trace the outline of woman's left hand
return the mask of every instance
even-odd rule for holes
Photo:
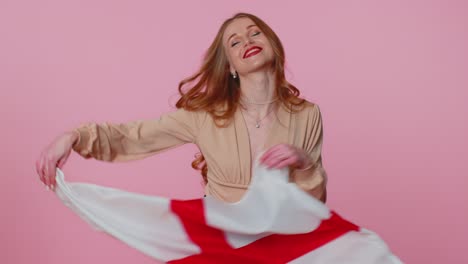
[[[296,169],[303,169],[308,167],[312,164],[307,154],[304,150],[288,144],[279,144],[272,147],[265,152],[260,159],[260,162],[269,168],[273,168],[280,169],[285,167],[290,166]]]

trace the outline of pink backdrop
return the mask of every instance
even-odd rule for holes
[[[0,5],[0,106],[2,149],[0,153],[2,173],[0,248],[1,263],[154,263],[152,260],[111,237],[93,230],[67,208],[37,180],[34,163],[41,150],[58,134],[87,121],[111,121],[120,122],[153,117],[173,109],[178,82],[195,70],[222,21],[238,11],[253,12],[270,24],[282,40],[286,50],[289,80],[303,91],[304,96],[320,105],[324,120],[324,163],[329,175],[329,205],[347,218],[380,234],[406,263],[468,263],[468,258],[464,250],[468,244],[467,209],[468,108],[466,102],[468,98],[468,4],[464,1],[364,1],[310,1],[279,3],[267,1],[171,1],[171,5],[150,1],[44,1],[1,0]],[[183,198],[199,197],[202,193],[199,175],[188,166],[195,152],[194,146],[186,146],[137,162],[112,164],[83,159],[74,153],[64,170],[69,180],[91,182],[149,194]]]

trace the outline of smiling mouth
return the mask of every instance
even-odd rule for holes
[[[255,55],[261,52],[262,50],[263,49],[257,46],[256,46],[249,48],[244,54],[243,59],[244,57],[244,59]]]

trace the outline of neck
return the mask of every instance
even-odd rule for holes
[[[276,88],[275,76],[273,72],[269,71],[258,71],[260,72],[255,72],[244,75],[239,76],[240,80],[241,98],[240,102],[244,108],[248,111],[256,111],[259,115],[263,115],[269,111],[275,105],[276,95],[275,86]]]

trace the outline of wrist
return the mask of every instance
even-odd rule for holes
[[[298,168],[295,170],[300,171],[305,171],[311,169],[313,166],[313,164],[306,166],[303,168]]]
[[[306,161],[300,166],[296,168],[296,170],[301,171],[305,171],[311,169],[313,166],[314,168],[314,163],[312,161],[308,160]]]
[[[71,145],[73,146],[78,143],[79,139],[80,139],[80,135],[78,131],[74,130],[67,132],[68,135],[69,133]]]

